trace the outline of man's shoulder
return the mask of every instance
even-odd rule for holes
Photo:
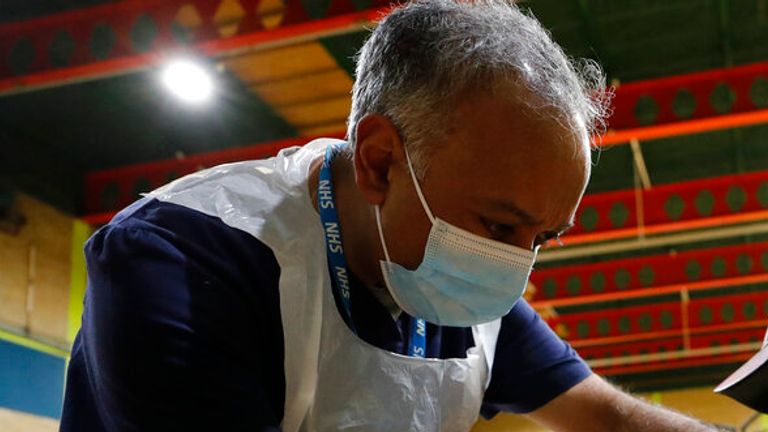
[[[279,284],[281,269],[272,250],[258,239],[245,232],[229,226],[219,219],[179,205],[145,197],[123,210],[90,238],[85,248],[85,255],[88,265],[89,291],[92,304],[108,304],[117,293],[136,309],[132,314],[147,317],[204,305],[205,312],[195,309],[196,323],[204,328],[216,328],[219,322],[230,320],[250,321],[249,316],[258,313],[265,321],[268,328],[280,329],[279,304]],[[178,317],[179,322],[185,322],[191,316],[192,311]]]
[[[198,237],[208,230],[228,231],[229,227],[219,218],[204,213],[193,208],[147,196],[140,199],[118,212],[102,229],[113,230],[139,230],[158,234],[164,232],[172,234],[183,235],[188,238]]]
[[[514,327],[517,331],[537,325],[541,319],[531,305],[522,297],[507,314],[502,317],[501,326],[507,328]]]
[[[151,197],[144,197],[122,210],[93,236],[92,240],[109,234],[140,233],[145,243],[151,242],[154,246],[174,249],[176,253],[197,255],[204,250],[206,256],[217,256],[221,258],[257,259],[277,265],[272,250],[266,244],[247,232],[228,225],[218,217],[209,215],[195,209],[178,204],[159,200]]]

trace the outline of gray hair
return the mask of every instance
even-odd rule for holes
[[[408,148],[420,175],[426,170],[428,159],[423,141],[439,138],[455,97],[468,90],[481,90],[520,101],[520,83],[535,97],[526,97],[522,102],[549,114],[581,136],[603,130],[610,94],[605,89],[605,79],[600,67],[593,60],[570,60],[536,19],[524,13],[509,0],[416,0],[394,10],[378,24],[358,54],[351,112],[348,121],[347,141],[352,149],[356,144],[356,126],[365,115],[376,113],[389,117],[408,143]]]

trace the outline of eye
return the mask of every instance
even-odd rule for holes
[[[496,239],[501,238],[508,236],[514,232],[514,226],[490,221],[484,219],[483,222],[491,236]]]

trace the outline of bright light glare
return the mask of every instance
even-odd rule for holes
[[[162,72],[162,81],[167,88],[175,95],[179,98],[187,102],[194,103],[199,103],[209,99],[213,89],[213,84],[210,75],[199,65],[187,60],[177,60],[168,64]]]

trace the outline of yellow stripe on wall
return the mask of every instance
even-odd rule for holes
[[[53,345],[27,337],[2,329],[0,329],[0,340],[6,341],[11,343],[48,354],[56,357],[65,358],[65,359],[69,357],[69,352]]]
[[[84,244],[93,232],[92,227],[81,220],[75,219],[73,225],[71,244],[70,271],[70,282],[68,316],[67,340],[71,343],[74,339],[80,327],[83,308],[83,304],[87,283],[87,278],[85,258],[83,250]]]

